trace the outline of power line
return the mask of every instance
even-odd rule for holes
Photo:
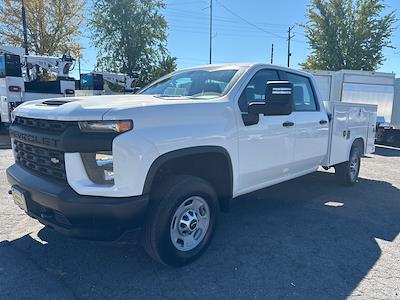
[[[172,8],[174,9],[167,9],[167,16],[170,12],[174,13],[175,12],[179,14],[177,15],[184,16],[190,16],[199,18],[200,17],[208,18],[208,16],[204,15],[199,15],[192,11],[187,10],[183,10]],[[255,24],[261,26],[261,25],[270,26],[282,27],[286,28],[290,24],[285,24],[261,22],[252,22],[250,23]],[[215,22],[215,20],[226,21],[232,23],[237,23],[237,20],[231,18],[220,16],[214,15],[213,18]],[[192,19],[191,19],[191,21],[196,21]]]
[[[251,32],[240,30],[232,29],[234,30],[224,29],[220,29],[222,30],[215,29],[216,25],[213,25],[214,31],[215,32],[219,32],[223,35],[221,36],[231,37],[254,38],[263,38],[266,36],[265,35],[261,33]],[[170,32],[180,32],[196,34],[209,36],[209,32],[208,29],[199,27],[195,28],[196,27],[184,26],[178,26],[172,25],[169,29]],[[302,40],[292,39],[291,38],[291,42],[294,42],[303,44],[307,44],[307,42]]]
[[[259,30],[252,28],[244,27],[240,24],[236,24],[237,25],[241,27],[239,27],[235,26],[235,24],[231,25],[219,24],[215,22],[215,18],[213,18],[213,28],[215,32],[215,30],[226,31],[232,31],[237,32],[239,31],[247,33],[249,32],[263,34],[261,35],[265,36],[265,33],[259,31]],[[206,25],[204,22],[202,23],[189,24],[187,25],[180,24],[176,22],[171,22],[169,25],[170,28],[179,28],[188,29],[188,28],[196,30],[200,29],[201,30],[206,30]],[[287,30],[287,27],[286,30],[281,32],[286,34]]]
[[[267,36],[262,32],[256,30],[243,28],[218,26],[213,20],[213,31],[214,35],[217,32],[224,33],[226,32],[231,33],[250,34],[257,35],[263,37]],[[178,29],[191,30],[205,32],[209,33],[209,27],[206,27],[206,25],[197,25],[199,26],[188,25],[170,24],[168,29]],[[287,31],[286,29],[285,33],[286,35]]]
[[[175,24],[183,26],[204,25],[208,23],[209,17],[202,18],[198,18],[194,19],[196,17],[187,15],[177,16],[174,15],[166,17],[170,24]],[[217,18],[213,11],[213,22],[216,26],[224,28],[231,28],[235,27],[240,29],[250,31],[248,30],[256,31],[260,32],[260,29],[256,28],[245,23],[238,23],[238,21],[233,19],[229,20],[221,20]],[[283,39],[283,33],[286,32],[288,25],[284,26],[286,27],[281,27],[273,29],[276,35],[276,32],[282,32],[281,36]],[[265,25],[265,30],[273,28],[269,28],[275,25]],[[262,28],[264,26],[258,26]],[[266,32],[262,31],[264,34]]]
[[[268,31],[252,22],[251,22],[239,15],[223,4],[220,1],[216,0],[217,3],[227,11],[231,14],[238,18],[249,25],[262,31],[270,35],[272,35],[278,38],[285,39],[287,39],[284,37],[279,35],[272,32]]]
[[[238,14],[218,0],[215,0],[219,6],[220,6],[230,14],[243,22],[249,26],[254,28],[253,30],[242,28],[231,28],[239,25],[236,19],[213,16],[213,0],[209,0],[209,28],[208,32],[209,38],[209,63],[212,64],[212,57],[213,33],[216,27],[218,31],[222,31],[225,36],[262,37],[262,36],[251,35],[249,32],[255,33],[254,29],[261,32],[275,37],[281,39],[287,40],[288,50],[287,64],[289,68],[292,54],[291,51],[291,42],[307,44],[307,42],[293,39],[294,37],[293,30],[295,26],[289,26],[288,35],[287,39],[285,36],[276,33],[276,29],[274,32],[265,29],[265,27],[273,27],[286,26],[288,25],[267,23],[255,22],[250,21]],[[194,34],[207,34],[202,30],[206,29],[200,25],[205,24],[200,20],[204,20],[207,16],[203,15],[199,15],[192,12],[178,9],[170,9],[174,14],[169,18],[173,19],[175,17],[180,19],[176,21],[182,21],[182,17],[178,17],[183,14],[183,18],[190,18],[190,24],[181,25],[174,25],[170,26],[170,31],[187,32]],[[271,64],[273,64],[274,54],[274,44],[272,44],[271,51]],[[230,23],[234,25],[228,27],[219,23]],[[299,34],[303,36],[305,34]]]

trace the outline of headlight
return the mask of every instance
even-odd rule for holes
[[[111,152],[98,152],[96,153],[81,153],[81,157],[87,174],[90,180],[97,184],[114,185],[113,157]]]
[[[82,132],[89,132],[108,133],[112,132],[121,133],[131,130],[133,127],[133,122],[130,120],[121,120],[119,121],[87,121],[79,122],[79,127]]]

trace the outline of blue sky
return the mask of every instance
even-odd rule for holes
[[[291,67],[299,68],[298,64],[304,61],[310,51],[302,29],[298,24],[306,22],[305,13],[309,0],[282,0],[278,1],[272,0],[214,0],[213,63],[238,62],[270,62],[271,48],[272,42],[274,46],[274,64],[281,65],[287,65],[287,31],[289,26],[295,25],[294,32],[295,36],[292,43],[292,54]],[[168,47],[172,55],[177,57],[178,67],[181,68],[203,64],[207,64],[209,59],[209,0],[165,0],[167,7],[163,12],[169,24],[168,35]],[[400,75],[400,29],[397,29],[392,40],[397,49],[386,49],[385,54],[387,61],[378,71],[394,72]],[[92,46],[89,39],[85,37],[80,40],[85,47],[83,59],[81,64],[82,72],[88,72],[94,69],[97,51]],[[400,18],[400,0],[384,0],[391,10],[398,9],[397,14]],[[72,73],[77,78],[77,69]]]

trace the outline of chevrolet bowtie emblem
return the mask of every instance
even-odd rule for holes
[[[50,161],[54,164],[59,164],[60,162],[60,160],[56,158],[51,158]]]

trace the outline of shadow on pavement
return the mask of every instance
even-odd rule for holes
[[[6,262],[0,266],[0,284],[8,297],[21,296],[21,291],[29,291],[33,297],[46,296],[89,298],[162,298],[268,298],[344,298],[350,295],[378,260],[382,253],[375,238],[391,241],[400,233],[400,222],[399,189],[386,182],[361,179],[356,186],[349,188],[337,186],[331,173],[319,172],[233,200],[230,214],[222,214],[216,235],[211,246],[201,259],[185,268],[173,269],[161,266],[150,260],[140,247],[134,235],[129,235],[113,243],[89,242],[69,239],[47,229],[42,229],[38,234],[45,244],[39,242],[28,235],[16,240],[0,243],[0,257],[7,257]],[[326,206],[327,202],[343,203],[341,207]]]

